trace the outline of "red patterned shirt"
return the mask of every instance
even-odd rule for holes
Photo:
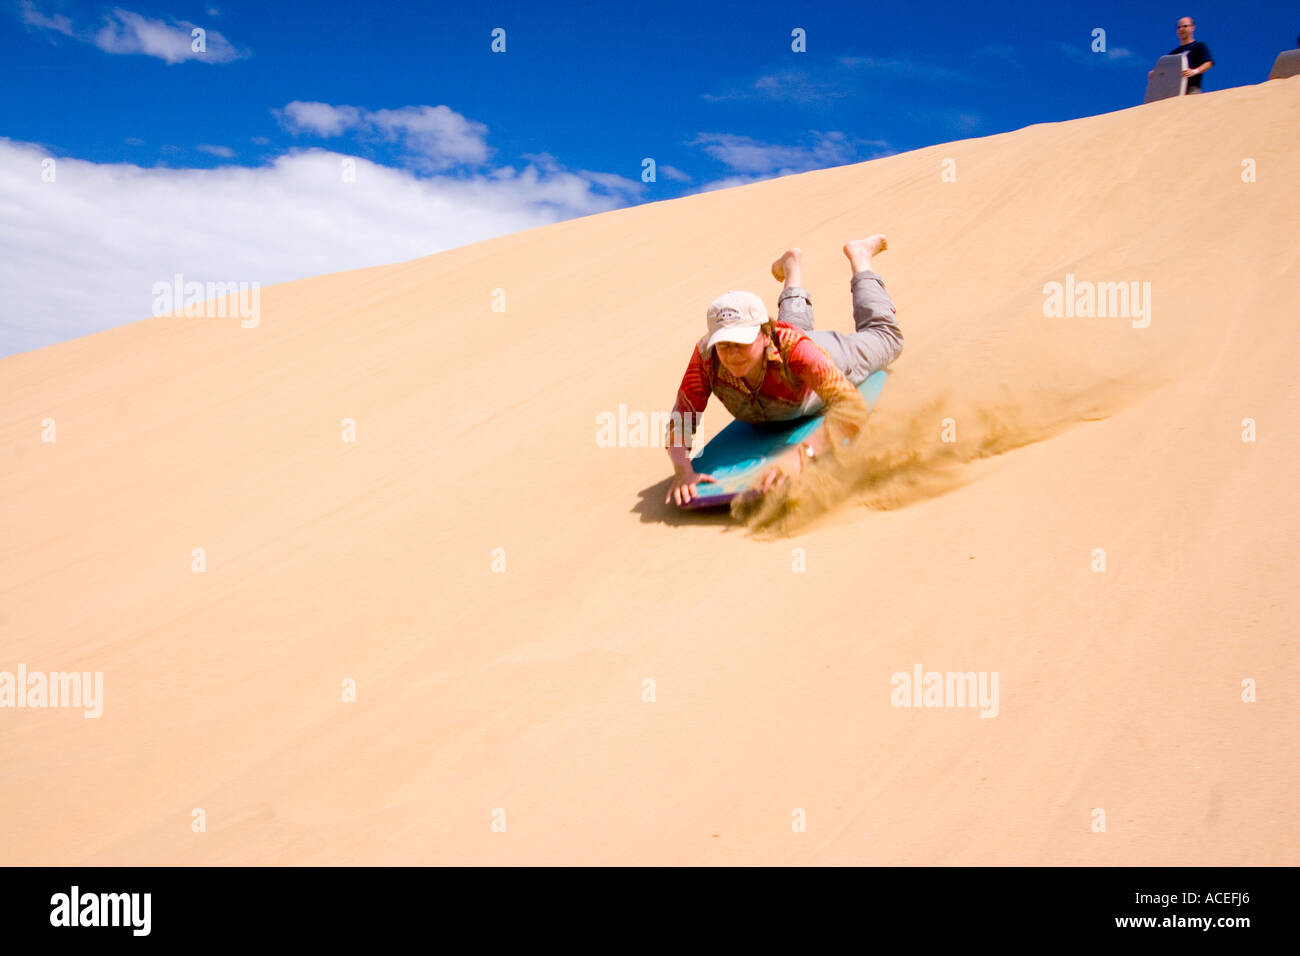
[[[736,419],[752,423],[787,420],[806,416],[826,407],[828,419],[834,418],[839,403],[859,403],[865,408],[865,400],[820,346],[795,326],[773,320],[762,329],[769,336],[763,359],[764,371],[759,388],[752,389],[723,366],[713,349],[706,351],[708,336],[704,336],[696,343],[678,392],[666,438],[669,444],[680,440],[675,425],[679,420],[686,432],[684,445],[689,449],[710,396],[716,394]]]

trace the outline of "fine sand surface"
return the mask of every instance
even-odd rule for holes
[[[158,317],[0,362],[0,670],[103,672],[103,711],[0,709],[0,864],[538,863],[871,864],[1297,864],[1300,495],[1300,78],[1219,92],[564,222],[409,262],[265,288],[260,326],[243,330],[237,319]],[[720,515],[681,517],[663,504],[671,468],[661,447],[597,448],[598,413],[669,409],[709,301],[728,288],[751,288],[776,310],[772,258],[797,243],[820,327],[850,328],[845,240],[880,231],[891,240],[877,264],[895,298],[907,343],[870,423],[880,466],[854,499],[757,529]],[[1043,286],[1067,278],[1151,283],[1152,318],[1045,318]],[[999,710],[892,707],[891,674],[923,670],[998,672]],[[715,399],[705,417],[705,439],[730,419]],[[958,441],[939,441],[947,417]]]

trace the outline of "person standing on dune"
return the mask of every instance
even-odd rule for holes
[[[1166,55],[1188,54],[1188,68],[1184,70],[1182,75],[1187,78],[1186,94],[1202,93],[1202,75],[1215,65],[1208,45],[1194,39],[1195,21],[1190,17],[1181,17],[1178,22],[1176,28],[1180,44]],[[1149,71],[1147,78],[1151,78],[1153,71]]]
[[[751,423],[790,420],[826,410],[825,424],[765,472],[756,486],[761,494],[783,478],[799,474],[805,463],[830,448],[830,432],[851,438],[867,414],[866,402],[855,386],[899,357],[903,343],[893,304],[880,275],[872,269],[872,257],[888,248],[884,234],[848,242],[842,249],[850,262],[855,333],[815,330],[811,300],[802,285],[802,250],[792,247],[772,264],[772,274],[785,285],[778,299],[778,318],[771,320],[759,296],[745,291],[729,291],[710,305],[706,316],[707,332],[695,345],[677,395],[665,442],[675,472],[666,500],[683,506],[695,498],[697,483],[715,480],[693,470],[690,459],[691,441],[710,396],[716,394],[735,418]]]

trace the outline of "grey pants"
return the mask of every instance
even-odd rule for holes
[[[778,320],[802,328],[824,350],[856,387],[873,372],[886,367],[898,357],[902,350],[903,338],[896,319],[892,301],[878,273],[868,270],[854,274],[851,283],[855,333],[846,333],[828,330],[814,330],[814,319],[810,299],[803,287],[791,287],[783,290],[778,301]]]

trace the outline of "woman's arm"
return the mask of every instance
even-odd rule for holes
[[[679,505],[687,504],[695,495],[696,484],[701,481],[713,481],[712,476],[696,474],[690,460],[690,452],[703,412],[712,393],[703,359],[697,347],[693,347],[691,358],[681,383],[665,435],[666,449],[675,474],[664,502],[675,501]]]
[[[675,468],[688,460],[694,437],[712,392],[706,368],[697,346],[693,347],[691,357],[680,384],[670,419],[665,434],[665,445]]]
[[[778,458],[759,481],[759,492],[765,492],[780,479],[782,473],[788,476],[798,475],[807,455],[802,449],[811,449],[813,459],[828,455],[834,442],[855,438],[864,426],[870,413],[866,400],[820,347],[810,339],[804,338],[790,351],[789,366],[795,377],[814,390],[822,400],[826,409],[826,417],[822,425],[802,442]]]

